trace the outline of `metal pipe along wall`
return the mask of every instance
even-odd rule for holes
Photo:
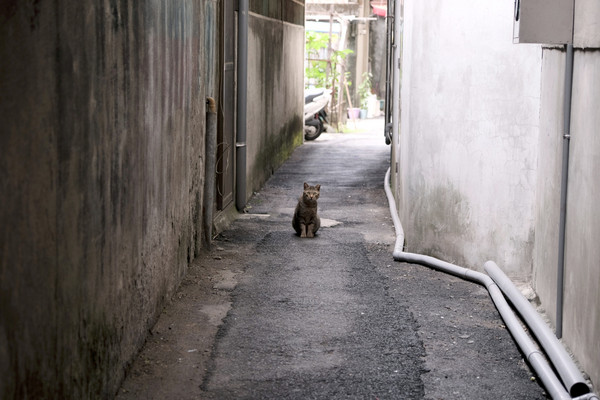
[[[247,96],[248,44],[248,0],[239,0],[238,18],[237,71],[237,105],[236,130],[236,206],[239,211],[243,211],[246,205],[246,155],[247,151],[246,142]]]

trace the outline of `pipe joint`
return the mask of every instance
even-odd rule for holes
[[[535,350],[527,354],[527,360],[530,364],[531,362],[531,358],[538,356],[540,357],[544,357],[543,353],[537,350]]]

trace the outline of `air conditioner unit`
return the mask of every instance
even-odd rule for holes
[[[572,43],[573,35],[573,22],[574,0],[515,0],[515,6],[513,32],[513,43],[567,44]]]

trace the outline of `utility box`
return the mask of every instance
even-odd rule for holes
[[[513,43],[567,44],[573,42],[573,24],[574,0],[515,0],[513,35]]]

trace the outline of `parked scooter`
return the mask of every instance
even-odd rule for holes
[[[322,89],[311,89],[305,91],[304,118],[304,136],[306,140],[316,140],[325,129],[325,124],[328,123],[326,110],[325,110],[330,100],[330,90]]]

